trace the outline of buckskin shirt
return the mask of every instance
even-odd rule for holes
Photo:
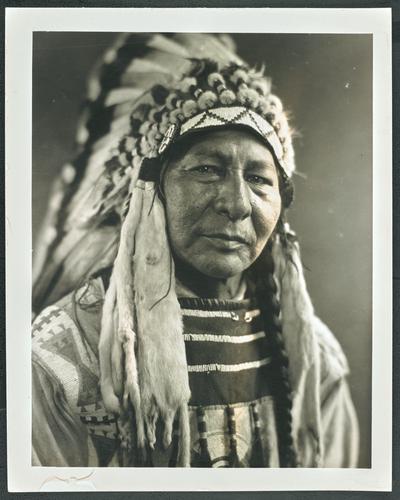
[[[213,467],[279,467],[279,459],[274,404],[270,386],[271,374],[268,332],[263,331],[259,308],[251,299],[233,300],[202,299],[186,297],[179,299],[183,316],[185,345],[191,394],[189,405],[191,440],[191,467],[204,466],[203,457],[206,452]],[[33,373],[32,463],[43,466],[142,466],[176,467],[178,437],[176,428],[170,445],[166,450],[159,444],[149,453],[144,464],[133,454],[127,463],[121,445],[116,416],[106,412],[102,401],[99,384],[98,344],[104,288],[102,278],[91,280],[73,296],[69,295],[54,305],[47,308],[36,318],[33,327]],[[319,319],[315,318],[314,332],[294,390],[293,411],[293,434],[301,467],[353,467],[357,465],[358,445],[358,426],[346,379],[348,366],[341,348],[329,330]],[[234,450],[238,463],[231,463]]]

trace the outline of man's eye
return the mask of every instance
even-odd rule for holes
[[[247,175],[246,180],[254,184],[261,185],[267,185],[272,186],[273,184],[272,180],[268,178],[253,174],[249,175]]]
[[[192,168],[191,171],[196,173],[208,175],[216,175],[220,176],[222,174],[221,169],[216,166],[212,165],[199,165],[197,166]]]

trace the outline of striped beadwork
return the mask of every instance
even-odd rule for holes
[[[270,394],[270,389],[268,384],[271,361],[268,333],[265,333],[259,310],[250,300],[234,301],[218,301],[212,299],[180,298],[183,316],[185,344],[190,386],[192,394],[190,404],[194,406],[223,405],[251,401]]]

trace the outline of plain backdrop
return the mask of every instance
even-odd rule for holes
[[[347,355],[351,370],[350,385],[360,423],[361,437],[360,467],[370,467],[371,381],[372,236],[372,35],[240,34],[234,36],[240,55],[250,63],[265,63],[266,73],[272,77],[274,92],[280,96],[300,136],[295,142],[296,162],[299,175],[295,176],[296,198],[290,219],[300,241],[308,286],[317,313],[335,334]],[[50,33],[34,33],[33,43],[33,133],[32,222],[34,239],[44,214],[51,183],[65,161],[73,157],[76,122],[84,95],[88,71],[114,38],[112,33]]]

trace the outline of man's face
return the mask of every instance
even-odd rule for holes
[[[249,132],[242,130],[214,130],[199,137],[183,156],[169,163],[165,174],[163,187],[166,201],[166,214],[170,240],[175,255],[184,262],[205,275],[215,278],[225,279],[234,276],[248,268],[259,256],[275,227],[281,211],[281,201],[278,175],[273,156],[264,144]]]

